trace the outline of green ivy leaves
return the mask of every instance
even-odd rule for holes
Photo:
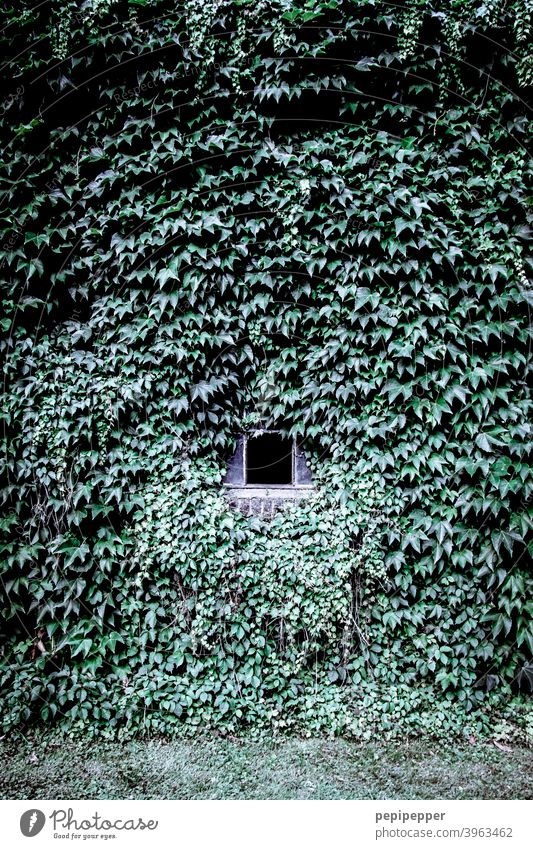
[[[527,83],[525,3],[422,3],[397,11],[382,3],[211,4],[153,1],[128,14],[119,5],[78,15],[71,4],[58,4],[51,21],[43,10],[11,11],[3,42],[15,92],[0,110],[6,141],[1,187],[12,214],[1,219],[4,382],[2,580],[4,722],[10,728],[34,715],[111,734],[209,725],[326,728],[363,735],[395,726],[443,733],[469,722],[488,727],[484,704],[495,706],[518,684],[527,690],[532,649],[531,582],[531,400],[527,385],[530,340],[526,113],[520,84]],[[299,436],[313,462],[321,497],[281,514],[269,525],[230,512],[221,493],[222,473],[239,431],[259,422]],[[476,31],[488,34],[482,65],[472,45]],[[432,721],[436,693],[451,718]]]

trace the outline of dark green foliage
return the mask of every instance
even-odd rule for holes
[[[202,725],[326,728],[366,736],[383,731],[483,732],[512,690],[531,691],[532,623],[530,445],[528,234],[528,3],[413,3],[406,9],[380,2],[168,2],[13,8],[3,32],[11,86],[1,111],[4,142],[2,243],[4,392],[3,721],[8,728],[37,716],[106,734]],[[316,497],[267,523],[233,513],[220,493],[222,473],[240,430],[259,425],[281,428],[303,440],[318,486]],[[531,734],[526,707],[515,708]]]

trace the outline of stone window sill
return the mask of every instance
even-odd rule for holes
[[[262,485],[251,485],[243,486],[226,484],[224,488],[226,492],[226,498],[232,507],[249,516],[272,517],[278,509],[310,496],[316,491],[313,485],[280,485],[276,486]]]
[[[225,488],[228,492],[231,498],[260,498],[264,499],[271,498],[278,498],[282,499],[299,498],[308,496],[314,492],[314,487],[311,485],[293,485],[289,484],[285,485],[247,485],[245,486],[226,484]]]

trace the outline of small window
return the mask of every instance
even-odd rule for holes
[[[303,490],[313,490],[312,478],[303,453],[295,438],[288,437],[276,430],[258,430],[241,434],[238,439],[233,457],[229,460],[223,485],[241,493],[241,497],[245,498],[257,488],[274,489],[283,490],[283,498],[296,497],[303,497]]]
[[[294,440],[275,432],[265,432],[254,436],[249,436],[246,440],[245,469],[245,479],[247,485],[289,486],[293,484],[294,470]]]

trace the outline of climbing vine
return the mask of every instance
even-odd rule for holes
[[[7,730],[38,720],[106,736],[249,727],[372,736],[410,733],[532,735],[533,652],[531,550],[530,235],[530,160],[527,153],[531,1],[389,3],[379,0],[118,2],[13,4],[0,31],[11,83],[0,110],[4,152],[0,181],[4,208],[1,219],[3,404],[1,721]],[[276,428],[299,439],[312,468],[314,493],[267,519],[242,515],[225,498],[222,478],[241,431],[255,427]]]

